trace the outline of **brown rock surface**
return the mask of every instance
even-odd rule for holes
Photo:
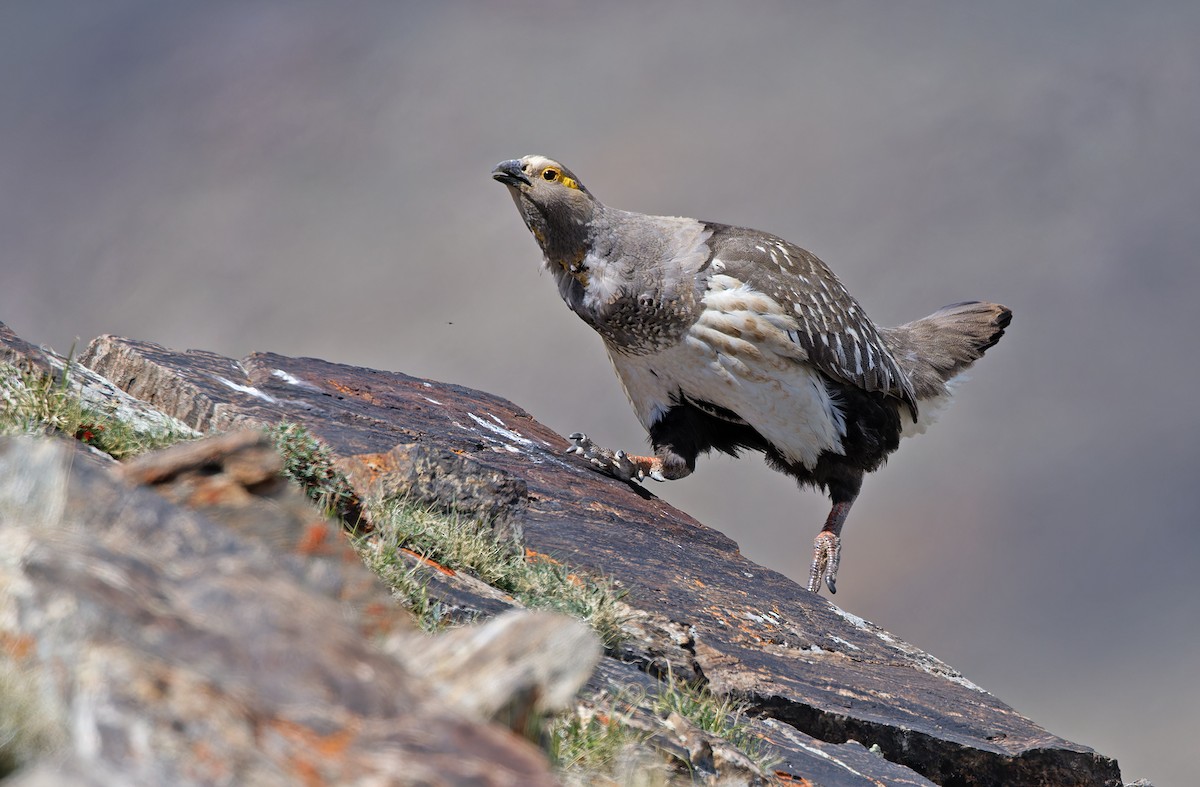
[[[101,336],[80,359],[134,395],[199,429],[287,420],[302,423],[339,455],[361,495],[380,489],[380,475],[411,475],[405,483],[418,489],[442,489],[439,474],[490,479],[472,486],[481,498],[472,506],[510,506],[508,520],[519,525],[526,548],[615,579],[628,593],[627,602],[655,623],[624,645],[619,658],[655,672],[671,662],[673,673],[703,677],[714,690],[746,697],[769,719],[770,740],[784,758],[786,772],[798,778],[837,771],[817,781],[827,784],[901,783],[896,768],[911,769],[908,783],[1118,785],[1120,777],[1115,761],[1046,732],[941,662],[738,554],[736,544],[641,489],[611,480],[561,454],[567,442],[509,402],[488,394],[399,374],[259,353],[240,362],[197,351],[177,352],[143,342]],[[526,501],[512,500],[524,484]],[[863,752],[873,746],[887,759]],[[425,461],[422,469],[404,457]]]

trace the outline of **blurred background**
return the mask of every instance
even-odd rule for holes
[[[645,439],[593,333],[564,308],[505,189],[488,175],[497,161],[535,152],[561,158],[600,199],[623,209],[700,217],[772,231],[822,256],[881,325],[908,321],[958,299],[993,299],[1014,309],[1014,325],[961,388],[955,408],[868,480],[847,526],[837,603],[940,657],[1051,731],[1118,758],[1126,778],[1189,784],[1200,711],[1199,449],[1200,3],[740,3],[347,3],[33,0],[0,7],[0,318],[24,338],[65,351],[104,332],[241,357],[255,350],[312,356],[450,381],[505,395],[563,434],[582,428],[604,445],[640,449]],[[738,541],[748,557],[802,581],[828,502],[750,458],[704,460],[692,478],[650,489]]]

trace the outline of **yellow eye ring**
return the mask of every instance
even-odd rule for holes
[[[553,181],[559,179],[559,172],[552,168],[547,168],[542,174],[543,179],[549,181]]]

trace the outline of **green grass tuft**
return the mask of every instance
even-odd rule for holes
[[[0,362],[0,434],[59,434],[79,440],[117,459],[124,459],[191,438],[191,434],[169,428],[155,429],[138,428],[120,420],[111,409],[104,409],[84,404],[78,392],[71,384],[65,371],[56,377],[26,371],[8,362]]]
[[[628,756],[630,750],[643,744],[647,735],[626,725],[615,709],[608,712],[590,711],[575,711],[548,719],[542,731],[544,746],[554,768],[573,782],[591,784],[606,781],[616,782],[622,758]]]
[[[394,540],[388,539],[386,543],[380,539],[368,536],[356,539],[355,546],[367,565],[371,568],[415,616],[421,628],[428,633],[437,633],[453,623],[442,603],[429,592],[429,579],[421,564],[411,565],[401,556],[400,547]]]
[[[371,505],[370,512],[381,542],[378,548],[384,555],[406,547],[421,556],[454,570],[467,571],[487,583],[511,595],[527,607],[551,609],[575,616],[590,624],[608,648],[616,646],[623,637],[619,600],[622,595],[610,582],[573,572],[569,567],[543,556],[516,554],[506,545],[497,542],[487,527],[462,515],[450,514],[401,501],[392,500]]]
[[[668,674],[654,700],[654,711],[664,718],[674,711],[703,730],[726,741],[765,771],[770,772],[778,761],[764,742],[750,730],[746,704],[732,697],[715,695],[706,685],[678,679]]]

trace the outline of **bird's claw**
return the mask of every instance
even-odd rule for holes
[[[832,532],[822,531],[814,541],[813,561],[809,573],[808,590],[815,593],[819,591],[823,579],[831,594],[836,594],[836,577],[840,561],[841,538]]]
[[[586,460],[601,472],[624,481],[643,480],[646,476],[644,470],[623,450],[614,451],[600,447],[583,433],[577,432],[568,436],[572,444],[565,453],[576,454]]]

